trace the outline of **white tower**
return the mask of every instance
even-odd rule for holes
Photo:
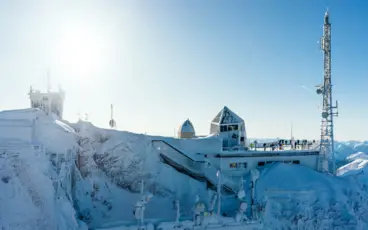
[[[63,113],[63,108],[65,97],[65,93],[59,86],[59,91],[57,92],[52,92],[51,90],[50,79],[50,74],[48,70],[47,74],[47,78],[48,82],[47,87],[47,91],[45,92],[44,93],[38,90],[34,90],[31,86],[29,93],[31,108],[37,108],[45,111],[49,115],[53,114],[57,115],[60,119],[62,119]]]
[[[333,110],[337,108],[337,101],[335,106],[332,105],[332,94],[331,71],[331,25],[329,21],[329,15],[327,10],[324,16],[324,20],[323,35],[321,39],[321,48],[323,52],[324,56],[324,83],[317,88],[317,94],[322,94],[323,100],[321,130],[320,152],[319,163],[319,170],[325,172],[330,172],[335,173],[335,164],[334,141],[334,132],[333,117],[339,114]]]

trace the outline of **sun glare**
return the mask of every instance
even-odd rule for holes
[[[58,51],[58,57],[57,57],[60,62],[59,64],[68,75],[73,76],[73,81],[78,81],[81,83],[85,83],[85,81],[91,78],[103,68],[104,63],[104,59],[106,59],[103,40],[100,34],[96,33],[96,31],[88,29],[84,27],[78,28],[68,28],[63,32],[57,47]]]

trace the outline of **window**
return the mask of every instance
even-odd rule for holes
[[[295,160],[294,159],[293,164],[300,164],[300,161],[299,160]]]
[[[228,127],[225,125],[221,125],[220,128],[220,132],[227,132],[228,131]]]
[[[238,125],[229,125],[228,127],[228,131],[237,131],[238,129]]]
[[[264,166],[265,164],[265,162],[258,162],[258,166]]]
[[[242,137],[240,139],[241,142],[244,142],[244,139],[246,138]]]
[[[230,163],[230,168],[236,169],[240,169],[247,168],[247,163],[245,162],[241,162],[237,163]]]

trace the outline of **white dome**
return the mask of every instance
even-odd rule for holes
[[[188,119],[179,127],[178,132],[178,136],[181,137],[191,137],[195,136],[195,131],[193,125],[189,119]]]

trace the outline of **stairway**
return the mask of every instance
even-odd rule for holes
[[[153,147],[159,152],[160,156],[164,163],[169,165],[174,168],[181,173],[185,174],[199,181],[206,182],[209,188],[216,190],[218,179],[216,174],[217,174],[218,169],[211,167],[207,167],[205,161],[196,160],[191,157],[187,154],[170,144],[164,140],[153,140],[152,143]],[[221,177],[223,189],[228,193],[236,193],[238,185],[239,184],[228,178],[223,175]]]

